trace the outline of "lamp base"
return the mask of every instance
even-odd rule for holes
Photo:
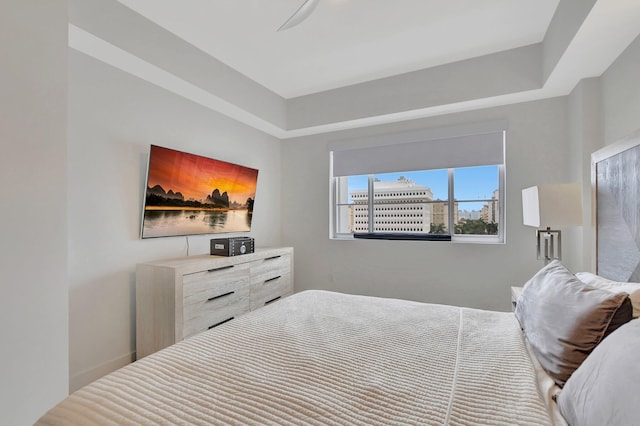
[[[554,260],[561,260],[561,230],[551,230],[548,226],[546,230],[536,230],[537,244],[537,259],[544,260],[545,265]],[[542,245],[544,245],[544,252],[542,249]]]

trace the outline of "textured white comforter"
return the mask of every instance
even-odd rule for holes
[[[517,322],[512,314],[318,291],[305,291],[265,307],[147,357],[113,373],[76,392],[48,412],[37,424],[46,425],[138,424],[369,425],[479,425],[550,424],[547,412],[537,390],[534,371]]]

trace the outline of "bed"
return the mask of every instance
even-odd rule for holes
[[[551,424],[546,406],[538,393],[535,370],[527,352],[519,325],[513,314],[318,291],[304,291],[248,314],[228,323],[144,358],[76,392],[41,419],[39,424],[359,424],[489,424],[502,425],[525,424]]]
[[[499,312],[315,290],[301,292],[161,350],[104,377],[70,395],[40,418],[36,425],[145,425],[149,424],[242,425],[614,425],[637,424],[640,411],[640,364],[636,360],[640,347],[640,286],[585,272],[573,273],[555,260],[527,280],[513,312]],[[606,270],[601,261],[606,257],[600,254],[597,268]],[[600,185],[604,187],[605,174],[600,175]]]
[[[159,424],[228,425],[564,425],[567,410],[579,409],[593,395],[595,411],[610,405],[616,413],[635,412],[640,404],[640,372],[635,357],[640,350],[640,320],[631,320],[632,306],[628,293],[602,290],[582,282],[556,261],[540,270],[524,287],[515,314],[314,290],[301,292],[147,356],[80,389],[47,412],[36,425],[136,425]],[[604,387],[602,380],[577,382],[580,372],[604,372],[624,365],[623,369],[606,374],[609,380]],[[536,333],[535,319],[552,322],[555,334]],[[556,372],[555,365],[582,355],[571,370],[570,378],[562,377],[566,364]],[[598,365],[585,367],[598,351],[620,334],[619,341],[601,354]],[[549,360],[535,350],[560,342],[560,348],[550,347],[545,352],[558,353],[558,358]],[[607,418],[600,422],[571,421],[571,425],[594,424],[632,424],[627,421],[611,422]],[[577,339],[570,331],[578,329],[588,339]],[[634,307],[640,312],[640,283]],[[625,311],[626,318],[620,321],[613,317]],[[564,392],[573,387],[571,399]],[[629,332],[629,323],[637,328]]]
[[[247,425],[538,425],[566,424],[553,398],[560,388],[537,360],[523,332],[517,315],[509,312],[497,312],[314,290],[301,292],[157,352],[104,377],[74,393],[44,415],[36,425],[140,425],[144,424]],[[547,284],[558,285],[553,268],[545,267],[531,280],[546,276]],[[526,285],[518,304],[526,304]],[[638,344],[636,350],[624,351],[634,357],[640,349]],[[553,306],[553,300],[545,300],[543,307]],[[558,261],[553,267],[562,268]]]

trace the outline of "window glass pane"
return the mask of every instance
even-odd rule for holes
[[[497,192],[499,188],[499,165],[487,166],[459,168],[454,169],[454,198],[458,201],[489,200],[495,195],[497,198]]]
[[[358,223],[356,223],[356,217],[355,213],[356,209],[355,203],[359,204],[366,203],[366,198],[368,182],[368,175],[362,175],[360,176],[349,176],[336,178],[336,201],[335,232],[338,234],[352,234],[358,228],[362,227],[361,218],[357,219]],[[367,232],[366,230],[356,232]]]
[[[458,214],[456,219],[455,234],[486,235],[498,235],[498,222],[487,218],[490,206],[497,208],[497,200],[494,202],[483,203],[469,202],[456,202],[457,210]]]
[[[368,175],[360,175],[356,176],[349,176],[345,178],[348,180],[348,197],[349,203],[356,204],[366,204],[368,197]]]
[[[368,185],[368,175],[360,175],[358,176],[354,176],[336,177],[336,198],[337,204],[353,204],[354,200],[351,193],[362,191],[366,194]]]
[[[378,174],[374,175],[374,223],[373,232],[388,233],[435,233],[444,234],[448,233],[448,205],[447,201],[448,189],[448,170],[431,170],[425,171]]]
[[[352,223],[350,214],[350,210],[351,206],[347,205],[336,205],[335,225],[335,234],[347,234],[352,233]]]
[[[456,234],[486,235],[497,235],[499,219],[499,166],[489,166],[459,168],[454,170],[454,189],[456,214],[454,220]]]

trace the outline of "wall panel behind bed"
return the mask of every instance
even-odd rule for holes
[[[594,153],[592,157],[592,178],[596,204],[595,208],[596,256],[597,274],[616,281],[640,282],[640,129],[631,135]]]

